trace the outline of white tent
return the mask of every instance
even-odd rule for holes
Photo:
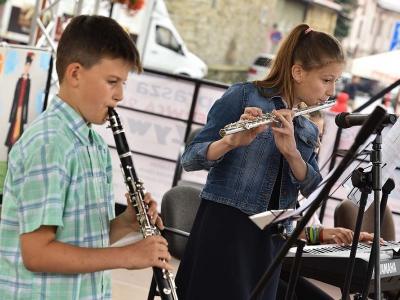
[[[377,80],[385,83],[390,84],[399,79],[400,79],[400,50],[396,50],[369,56],[358,58],[353,60],[352,65],[351,72],[353,75],[374,80]]]

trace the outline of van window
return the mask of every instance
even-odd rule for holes
[[[183,55],[182,51],[181,46],[176,39],[173,34],[170,30],[162,26],[157,25],[156,28],[156,40],[157,44],[172,50],[179,53]]]

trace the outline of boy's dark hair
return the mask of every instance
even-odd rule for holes
[[[84,68],[89,69],[96,64],[102,59],[107,57],[113,59],[119,58],[125,60],[130,66],[132,71],[142,72],[139,53],[133,41],[127,32],[114,20],[108,17],[93,15],[81,15],[73,18],[68,25],[62,34],[58,45],[56,67],[57,72],[60,84],[62,82],[64,75],[69,64],[76,62],[80,63]]]
[[[283,41],[277,53],[272,65],[270,73],[263,79],[255,82],[261,94],[263,93],[260,88],[276,88],[276,93],[267,96],[279,94],[284,94],[290,99],[285,99],[291,109],[293,107],[294,97],[294,92],[293,88],[294,82],[291,72],[291,68],[295,64],[301,65],[306,71],[321,69],[332,63],[337,63],[346,64],[346,54],[340,42],[333,36],[325,32],[313,30],[307,24],[303,23],[293,28],[287,35]]]

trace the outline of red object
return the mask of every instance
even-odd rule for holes
[[[249,68],[248,73],[252,74],[256,74],[257,72],[258,71],[253,68]]]
[[[349,98],[349,95],[346,93],[342,92],[340,93],[339,93],[337,98],[336,103],[333,107],[330,108],[330,111],[339,112],[346,112],[348,111],[348,107],[347,102]]]
[[[110,0],[111,3],[119,3],[126,6],[126,10],[128,14],[132,16],[136,14],[138,10],[140,10],[145,4],[145,0]]]
[[[386,108],[387,109],[389,104],[390,98],[390,93],[387,93],[385,96],[384,101],[384,105]]]
[[[320,244],[324,243],[323,236],[323,229],[325,228],[322,228],[319,233],[319,240]]]

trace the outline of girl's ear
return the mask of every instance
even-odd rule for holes
[[[299,65],[296,64],[292,66],[292,76],[295,82],[299,84],[301,82],[304,72],[303,68]]]

